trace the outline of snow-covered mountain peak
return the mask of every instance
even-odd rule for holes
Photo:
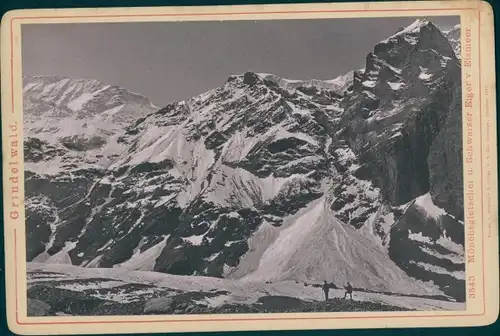
[[[139,117],[158,109],[144,96],[127,90],[115,85],[107,85],[97,80],[81,79],[76,79],[68,77],[34,76],[25,76],[23,80],[23,95],[25,102],[24,113],[30,117],[38,116],[49,117],[76,117],[81,120],[101,114],[105,114],[115,119],[120,115],[120,117]]]
[[[410,33],[414,33],[418,32],[421,28],[430,24],[432,24],[429,20],[425,19],[416,19],[413,23],[404,28],[403,30],[399,32],[399,34]]]
[[[242,75],[232,76],[223,85],[187,100],[170,104],[151,115],[142,119],[130,127],[125,141],[131,144],[136,143],[136,152],[130,152],[114,164],[111,168],[118,168],[125,164],[136,164],[146,161],[159,162],[167,158],[175,161],[179,157],[188,158],[192,153],[195,157],[177,162],[178,166],[183,166],[191,160],[215,160],[213,151],[226,163],[234,165],[254,165],[254,158],[247,157],[251,148],[255,146],[253,155],[257,155],[259,144],[265,147],[283,139],[295,139],[305,147],[309,144],[317,149],[319,139],[324,140],[326,130],[339,119],[340,107],[340,97],[329,91],[319,90],[315,87],[291,89],[285,89],[274,81],[268,79],[270,75],[248,72]],[[262,178],[272,173],[270,169],[275,163],[273,158],[272,164],[246,168]],[[282,169],[291,170],[299,162],[295,162]],[[160,133],[164,135],[159,141],[151,143]],[[204,173],[196,178],[204,178]],[[203,169],[212,169],[209,165]],[[181,169],[189,170],[188,166]],[[293,147],[299,144],[291,143]],[[182,153],[177,150],[187,151]]]
[[[415,35],[419,34],[422,27],[433,26],[431,22],[425,19],[417,19],[411,24],[405,27],[398,28],[398,31],[386,39],[383,40],[379,43],[386,43],[399,37],[404,37],[406,41],[410,42],[412,44],[416,44]]]
[[[399,56],[407,56],[413,49],[425,52],[433,49],[438,54],[448,57],[455,57],[455,52],[447,39],[445,32],[441,31],[437,26],[430,21],[426,20],[418,19],[408,26],[400,28],[396,33],[385,39],[375,46],[374,51],[375,54],[379,54],[381,50],[385,54],[399,54]]]
[[[95,164],[99,167],[105,166],[109,163],[107,158],[111,157],[121,151],[117,138],[126,126],[139,118],[155,112],[158,108],[142,95],[131,92],[118,86],[108,85],[96,80],[78,79],[67,77],[37,76],[25,76],[23,80],[23,109],[25,121],[24,125],[26,137],[36,139],[37,144],[27,141],[25,147],[28,155],[26,164],[34,171],[47,173],[80,167],[80,165]],[[52,153],[57,155],[47,155],[46,148],[51,148]],[[32,153],[29,149],[37,147],[36,152]]]
[[[447,34],[448,34],[452,32],[460,32],[461,26],[461,24],[457,24],[455,25],[450,29],[443,32]]]
[[[348,73],[339,76],[333,79],[327,80],[312,79],[302,80],[284,78],[274,74],[264,73],[256,73],[261,79],[273,82],[283,88],[289,90],[300,88],[312,88],[314,87],[321,90],[328,90],[336,93],[337,94],[342,94],[346,87],[352,83],[353,75],[353,71],[349,71]]]
[[[340,75],[335,78],[331,80],[327,80],[326,82],[334,84],[338,85],[336,86],[344,88],[352,84],[353,79],[354,75],[354,71],[350,71],[345,74],[341,75]],[[361,69],[357,71],[361,71],[364,69]]]

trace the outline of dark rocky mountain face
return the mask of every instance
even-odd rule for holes
[[[375,46],[374,52],[368,55],[366,68],[363,72],[357,73],[352,87],[342,102],[345,111],[342,122],[344,126],[338,138],[344,139],[359,161],[360,166],[353,175],[372,181],[374,186],[379,189],[382,200],[382,215],[374,223],[376,232],[382,234],[392,260],[413,277],[438,284],[444,292],[464,300],[463,278],[457,274],[463,269],[463,201],[461,115],[461,72],[460,65],[450,44],[432,23],[421,23],[419,29],[408,29]],[[365,212],[353,221],[356,225],[362,224],[369,213]],[[444,210],[432,216],[427,212],[435,206]],[[424,238],[416,238],[413,233],[421,233]],[[392,226],[387,225],[388,215]]]
[[[365,267],[369,280],[350,279],[354,286],[390,290],[398,280],[401,287],[411,276],[420,288],[436,288],[457,299],[464,299],[463,222],[460,64],[449,41],[431,22],[418,21],[375,46],[367,57],[365,69],[346,77],[345,83],[293,82],[265,74],[247,73],[229,78],[222,86],[186,101],[173,103],[157,111],[141,115],[112,131],[113,147],[105,146],[91,136],[70,145],[30,130],[25,143],[25,160],[33,164],[26,171],[28,261],[66,263],[88,267],[119,267],[135,270],[150,270],[174,274],[271,280],[323,280],[325,261],[355,256],[350,268]],[[349,232],[334,244],[324,242],[312,229],[318,222],[328,230]],[[74,164],[71,170],[41,169],[62,162],[61,157]],[[282,273],[266,274],[261,266],[274,261]],[[350,273],[327,270],[326,275],[343,282]],[[301,259],[304,272],[299,274],[287,266],[296,258]],[[80,164],[89,158],[74,153],[87,152],[90,147],[92,164]],[[360,249],[367,244],[378,251],[377,257]],[[310,253],[312,246],[317,246],[319,257]]]
[[[352,88],[352,93],[344,98],[343,104],[345,111],[343,122],[346,126],[344,136],[349,146],[367,165],[366,171],[371,171],[370,179],[380,188],[385,199],[394,205],[404,204],[429,190],[429,169],[427,161],[431,147],[438,133],[442,130],[448,116],[461,113],[455,101],[460,98],[460,66],[449,44],[431,22],[414,33],[399,35],[375,46],[374,53],[368,55],[366,69],[357,79]]]

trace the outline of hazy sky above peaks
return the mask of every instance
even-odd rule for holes
[[[146,96],[155,104],[160,107],[174,101],[186,99],[222,84],[230,75],[241,74],[247,71],[271,73],[290,79],[331,79],[355,69],[363,68],[366,56],[375,44],[393,34],[401,27],[411,24],[416,17],[403,18],[369,18],[347,19],[245,21],[177,22],[119,23],[89,23],[22,25],[23,63],[23,75],[65,76],[100,80],[106,84],[117,85]],[[445,31],[459,23],[459,16],[427,18]]]

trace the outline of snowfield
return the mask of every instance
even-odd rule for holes
[[[252,250],[256,257],[252,258],[247,254],[247,260],[242,260],[239,268],[251,271],[241,277],[241,281],[248,282],[257,282],[293,280],[321,282],[325,280],[338,284],[345,284],[348,280],[355,287],[381,291],[391,291],[399,293],[424,295],[429,294],[438,295],[442,293],[439,289],[431,284],[419,282],[409,277],[391,260],[387,254],[374,238],[372,233],[364,234],[347,225],[342,224],[329,210],[323,197],[310,205],[290,221],[290,225],[285,224],[279,229],[275,229],[274,240],[264,251],[258,245],[254,245]],[[257,256],[261,256],[257,268],[247,264],[258,261]],[[267,245],[268,240],[262,238],[261,243]],[[371,255],[371,259],[363,258],[367,255]]]
[[[280,281],[269,283],[244,281],[197,276],[180,276],[154,272],[142,271],[130,271],[126,269],[115,268],[111,269],[87,268],[65,265],[28,263],[27,268],[28,272],[36,274],[28,282],[28,287],[57,279],[53,273],[58,273],[59,279],[66,282],[72,280],[88,280],[85,285],[59,285],[63,288],[74,291],[79,291],[90,288],[112,288],[124,283],[133,284],[149,285],[160,289],[165,288],[177,290],[184,292],[209,292],[214,290],[230,292],[222,296],[208,298],[202,301],[212,306],[217,306],[230,303],[250,304],[255,302],[262,296],[282,296],[296,298],[307,301],[320,301],[324,300],[321,288],[313,287],[309,284],[305,287],[304,283],[293,281]],[[354,300],[359,301],[376,302],[413,310],[465,310],[465,304],[456,302],[419,297],[354,291]],[[341,299],[344,295],[344,291],[339,289],[332,289],[329,297]],[[107,299],[119,300],[121,297],[111,294]],[[102,283],[97,284],[89,280],[101,278]],[[127,301],[133,301],[134,294],[128,294]],[[144,295],[143,291],[137,291],[136,296]],[[46,277],[43,273],[50,273],[50,277]]]

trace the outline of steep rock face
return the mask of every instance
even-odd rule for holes
[[[423,281],[432,281],[448,294],[464,300],[463,257],[463,191],[462,170],[460,65],[450,43],[432,23],[418,19],[414,24],[398,32],[374,47],[374,52],[368,55],[365,70],[355,73],[353,84],[341,103],[345,110],[341,123],[342,127],[336,134],[337,138],[344,139],[352,152],[348,156],[353,158],[353,162],[347,162],[346,188],[352,189],[354,179],[369,180],[374,184],[347,195],[341,193],[332,206],[335,211],[339,209],[337,217],[357,227],[365,226],[370,223],[375,234],[380,237],[392,260],[412,276]],[[428,209],[434,209],[436,215],[429,217]],[[424,199],[424,206],[418,207],[415,203]],[[415,239],[415,235],[422,235],[422,240]],[[450,244],[439,244],[444,241]]]
[[[429,170],[427,166],[427,158],[431,145],[444,124],[453,95],[453,90],[460,85],[460,67],[448,42],[433,24],[422,21],[375,46],[374,52],[368,55],[366,68],[354,83],[351,94],[345,97],[343,103],[346,111],[343,123],[347,124],[344,135],[348,144],[372,173],[370,178],[380,188],[385,199],[394,205],[401,205],[426,192],[429,188]]]
[[[114,267],[132,270],[151,270],[175,274],[225,277],[252,282],[289,280],[351,282],[354,286],[376,290],[449,295],[463,300],[463,218],[461,205],[460,66],[450,43],[432,23],[419,20],[375,46],[367,58],[366,67],[331,81],[292,81],[269,74],[248,73],[231,77],[221,86],[185,101],[172,103],[155,112],[144,114],[140,107],[128,122],[117,123],[106,143],[114,142],[110,151],[90,132],[80,141],[64,147],[59,136],[27,137],[26,160],[32,162],[27,175],[29,246],[28,260],[51,263],[68,263],[88,267]],[[74,165],[47,178],[39,163],[45,160],[51,164],[65,156]],[[102,114],[82,112],[90,121]]]
[[[444,125],[435,139],[430,149],[428,160],[430,186],[430,190],[434,203],[445,209],[459,220],[463,220],[464,214],[463,204],[464,200],[463,193],[463,175],[462,116],[462,91],[460,85],[455,85],[451,93],[451,100],[449,104],[448,111]]]

